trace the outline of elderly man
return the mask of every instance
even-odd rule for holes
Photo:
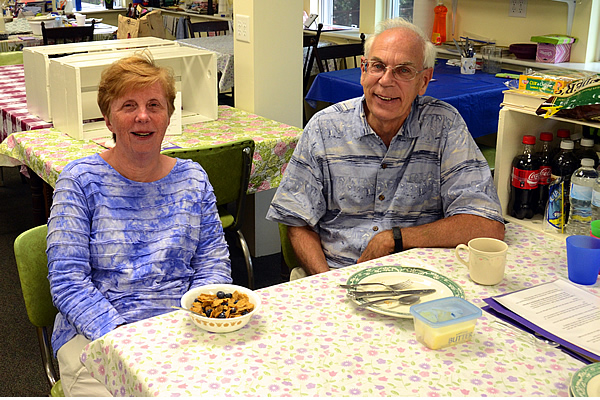
[[[446,103],[424,95],[432,76],[436,50],[419,28],[403,19],[383,21],[366,41],[361,76],[364,96],[336,104],[316,114],[307,125],[290,162],[268,212],[267,219],[288,225],[288,235],[298,260],[306,273],[310,275],[368,260],[415,247],[452,247],[476,237],[504,238],[504,227],[500,204],[487,163],[472,138],[464,121],[455,108]]]

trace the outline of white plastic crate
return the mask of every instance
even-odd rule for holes
[[[49,64],[49,59],[76,54],[111,51],[126,49],[140,49],[150,47],[162,46],[179,47],[179,42],[151,37],[142,38],[98,41],[41,46],[27,47],[23,48],[23,54],[27,103],[29,112],[48,122],[52,122],[52,116],[50,98],[50,82],[48,78]]]
[[[112,136],[106,125],[97,103],[97,90],[102,71],[116,60],[134,54],[136,50],[122,50],[113,52],[103,52],[73,55],[50,60],[49,72],[51,101],[53,105],[53,123],[55,128],[77,139],[92,139]],[[167,135],[181,134],[181,125],[218,119],[216,54],[212,52],[188,47],[180,47],[175,50],[171,47],[156,47],[149,50],[157,65],[171,68],[174,73],[181,109],[175,111]]]

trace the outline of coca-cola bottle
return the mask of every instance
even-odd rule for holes
[[[534,155],[534,147],[536,140],[535,136],[531,135],[525,135],[522,140],[523,148],[522,152],[514,158],[512,165],[511,188],[511,196],[509,204],[509,209],[510,215],[519,219],[530,218],[534,216],[537,205],[538,193],[539,170],[540,166],[538,158]]]
[[[539,196],[535,213],[543,215],[548,201],[548,187],[551,177],[551,166],[552,156],[551,158],[553,135],[551,132],[542,132],[540,135],[540,149],[536,153],[540,166],[538,188]]]

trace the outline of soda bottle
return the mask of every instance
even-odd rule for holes
[[[569,199],[570,183],[572,175],[581,163],[579,161],[573,152],[574,144],[571,140],[566,140],[561,141],[560,150],[552,161],[551,183],[560,179],[564,183],[562,195],[563,206],[561,207],[563,212],[562,219],[563,226],[561,228],[562,231],[568,222],[570,206]]]
[[[536,155],[538,158],[540,165],[538,188],[539,196],[535,213],[543,215],[548,201],[548,189],[551,177],[551,164],[552,158],[551,158],[553,135],[551,132],[542,132],[540,135],[540,142],[541,146]]]
[[[522,152],[513,159],[512,167],[511,188],[511,197],[509,203],[509,211],[512,216],[521,219],[533,217],[536,209],[538,196],[539,166],[539,162],[534,153],[534,147],[536,139],[533,135],[525,135],[522,140],[523,146]]]
[[[580,148],[580,143],[583,136],[582,132],[574,132],[570,134],[570,141],[571,139],[574,143],[574,152],[577,152]]]
[[[437,45],[440,45],[446,42],[446,23],[447,7],[443,5],[442,1],[438,0],[438,5],[434,9],[434,19],[432,37],[432,42]]]
[[[557,132],[556,142],[554,143],[552,155],[552,160],[560,150],[560,143],[564,140],[570,140],[570,130],[568,129],[558,129]]]
[[[598,168],[599,162],[599,158],[594,148],[594,140],[587,138],[582,138],[580,142],[580,146],[579,150],[575,149],[575,154],[580,161],[584,158],[589,158],[594,160],[594,168]]]
[[[591,206],[593,189],[595,183],[599,175],[594,168],[594,160],[587,158],[581,159],[581,167],[574,172],[571,179],[570,200],[570,214],[566,229],[567,234],[572,235],[589,235],[590,231],[590,226],[592,219],[592,210]]]

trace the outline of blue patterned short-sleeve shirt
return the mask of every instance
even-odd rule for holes
[[[315,114],[305,128],[267,214],[267,219],[291,226],[311,226],[320,236],[322,245],[329,267],[336,268],[354,264],[375,234],[396,226],[403,227],[421,225],[457,214],[468,213],[503,222],[500,205],[489,167],[469,132],[464,121],[455,108],[446,103],[427,96],[418,96],[413,103],[411,113],[388,148],[367,123],[363,106],[363,97],[341,102]]]
[[[53,301],[59,311],[54,325],[52,343],[55,352],[78,333],[93,341],[118,326],[171,311],[171,305],[179,305],[181,296],[191,288],[206,284],[231,282],[231,270],[227,244],[224,238],[212,188],[203,169],[194,161],[178,159],[170,174],[155,182],[134,182],[122,176],[97,154],[71,162],[65,167],[56,184],[48,227],[47,249],[50,285]]]

